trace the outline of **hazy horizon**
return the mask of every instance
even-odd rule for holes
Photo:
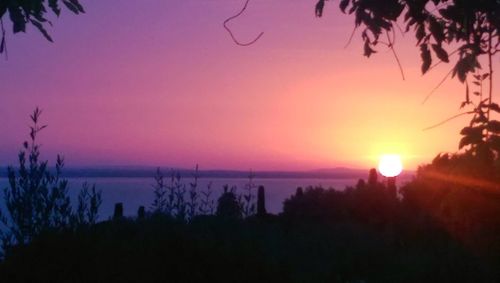
[[[451,66],[442,63],[423,78],[420,72],[420,60],[413,36],[400,37],[396,47],[407,78],[403,81],[392,53],[382,50],[368,59],[362,55],[362,43],[357,33],[348,48],[344,48],[353,27],[354,18],[342,14],[331,4],[322,19],[314,17],[312,1],[251,1],[246,13],[229,25],[243,42],[264,31],[262,38],[249,48],[234,45],[221,23],[241,8],[241,1],[148,1],[148,6],[138,1],[121,2],[118,10],[115,3],[104,1],[85,1],[86,14],[75,16],[65,10],[48,30],[55,42],[50,43],[30,25],[26,34],[7,34],[9,58],[0,62],[0,75],[4,82],[0,100],[1,164],[17,164],[17,152],[28,135],[29,115],[37,105],[44,111],[40,120],[49,127],[39,134],[43,159],[54,161],[57,153],[64,155],[68,166],[80,166],[165,164],[188,168],[198,163],[204,168],[229,168],[263,170],[309,170],[335,167],[374,168],[380,155],[386,153],[401,154],[405,169],[414,169],[419,165],[430,161],[440,152],[457,151],[460,130],[470,117],[463,116],[429,132],[423,129],[456,114],[463,98],[464,86],[455,80],[449,80],[422,106],[423,99],[439,82]]]
[[[203,168],[198,163],[198,171],[217,171],[240,172],[281,172],[285,173],[306,172],[327,172],[332,171],[336,172],[347,171],[368,171],[373,168],[377,169],[376,166],[368,167],[356,167],[336,166],[328,168],[313,168],[295,169],[295,170],[275,168],[268,169],[250,168],[237,168],[221,167]],[[70,164],[68,165],[64,165],[63,170],[105,170],[155,170],[159,168],[166,171],[174,170],[191,171],[195,171],[196,165],[189,167],[165,165],[139,164],[141,165],[121,164],[115,165],[111,164],[93,165],[74,165]],[[5,169],[11,165],[15,168],[19,165],[14,163],[10,164],[0,165],[0,169]],[[404,169],[404,172],[413,172],[416,170],[410,169]],[[54,168],[53,163],[49,161],[49,168]]]

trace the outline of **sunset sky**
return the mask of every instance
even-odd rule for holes
[[[0,59],[0,165],[15,164],[18,150],[28,134],[29,115],[37,105],[44,110],[42,121],[50,126],[40,134],[43,157],[52,161],[57,153],[65,155],[67,166],[136,165],[191,167],[198,163],[202,169],[211,168],[269,170],[303,170],[343,166],[359,168],[375,167],[378,156],[384,153],[401,154],[405,167],[412,169],[430,160],[440,152],[457,150],[460,130],[470,118],[460,118],[428,132],[423,129],[458,113],[460,104],[464,97],[464,87],[457,80],[449,80],[422,106],[423,99],[439,82],[452,66],[442,64],[423,77],[420,72],[420,59],[413,35],[398,36],[397,48],[407,79],[403,81],[392,53],[382,49],[370,59],[364,58],[358,32],[349,47],[344,48],[352,30],[354,18],[339,13],[336,1],[327,5],[324,18],[314,18],[314,0],[251,0],[246,13],[229,24],[242,41],[250,40],[263,30],[263,37],[251,47],[241,47],[234,44],[222,25],[224,19],[238,12],[245,1],[223,0],[176,0],[108,1],[90,0],[82,1],[87,13],[76,17],[65,10],[49,29],[55,43],[48,42],[31,26],[26,34],[8,35],[8,60]]]

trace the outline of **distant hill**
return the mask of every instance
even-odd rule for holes
[[[327,179],[331,178],[340,179],[366,178],[368,174],[368,169],[356,169],[341,167],[336,168],[327,168],[305,171],[254,171],[228,170],[222,169],[200,170],[198,173],[200,178],[248,178],[251,173],[256,178],[323,178]],[[62,177],[118,177],[133,178],[154,177],[157,167],[149,166],[103,166],[101,167],[72,167],[64,168]],[[184,178],[193,176],[195,171],[192,169],[165,167],[160,167],[164,176],[169,176],[172,171],[177,172]],[[5,167],[0,167],[1,177],[6,177],[7,171]],[[415,173],[412,171],[406,171],[402,174],[406,177]]]

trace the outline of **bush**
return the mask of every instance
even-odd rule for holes
[[[54,173],[49,169],[48,161],[40,161],[40,146],[37,141],[37,135],[47,126],[38,124],[42,111],[37,107],[31,116],[31,122],[29,140],[24,142],[22,149],[18,155],[19,168],[8,166],[8,175],[9,187],[5,188],[4,195],[8,216],[0,212],[2,222],[6,229],[0,231],[3,251],[7,251],[14,245],[24,245],[30,242],[38,235],[47,230],[61,230],[85,224],[93,224],[97,220],[98,210],[101,203],[100,192],[96,192],[94,185],[90,193],[86,184],[79,196],[79,205],[77,211],[73,213],[68,192],[68,181],[60,176],[64,165],[64,159],[58,154]]]

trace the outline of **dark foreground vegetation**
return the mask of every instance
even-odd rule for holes
[[[342,192],[320,188],[298,188],[296,193],[284,202],[283,214],[271,216],[265,212],[264,189],[260,188],[256,211],[251,216],[243,217],[241,204],[233,190],[227,190],[218,200],[215,213],[210,215],[196,215],[189,219],[179,218],[175,213],[139,211],[138,217],[125,218],[120,213],[120,204],[112,220],[70,229],[47,230],[41,233],[28,244],[13,246],[0,266],[1,282],[159,282],[349,282],[498,282],[500,274],[500,200],[497,193],[454,183],[432,179],[428,175],[431,167],[444,162],[442,156],[429,167],[422,167],[416,179],[401,189],[401,195],[396,195],[394,188],[378,181],[376,171],[371,171],[367,182],[360,180],[357,185]]]
[[[497,278],[491,262],[484,260],[439,229],[419,227],[420,234],[404,232],[392,233],[354,222],[304,221],[272,217],[261,219],[254,218],[245,220],[227,219],[214,216],[196,218],[188,225],[163,216],[156,216],[143,220],[123,220],[100,223],[91,228],[82,230],[43,234],[28,246],[16,248],[0,266],[2,282],[159,282],[281,282],[356,282],[360,280],[367,282],[487,282]]]

